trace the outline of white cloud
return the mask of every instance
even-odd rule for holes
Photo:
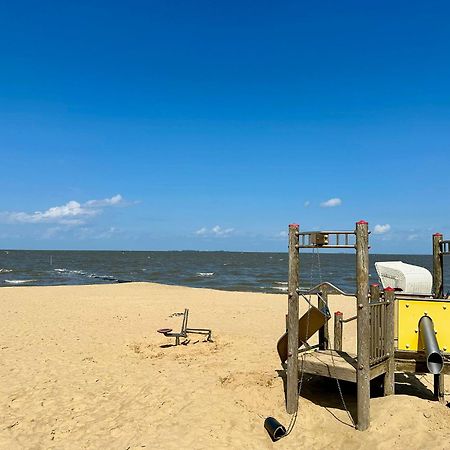
[[[217,225],[210,229],[203,227],[196,231],[195,234],[199,236],[218,237],[226,237],[233,233],[234,232],[234,228],[222,228],[221,226]]]
[[[118,194],[114,196],[113,197],[100,200],[92,200],[88,201],[85,205],[89,207],[95,207],[112,206],[117,205],[123,202],[123,197],[119,194]]]
[[[89,240],[96,239],[94,240],[110,239],[115,236],[122,233],[115,227],[110,227],[106,229],[98,229],[86,227],[82,227],[77,229],[75,235],[77,239],[82,240]]]
[[[111,206],[116,206],[122,203],[122,195],[118,194],[112,197],[100,200],[90,200],[82,204],[73,200],[61,206],[55,206],[43,211],[36,211],[32,213],[22,212],[6,212],[0,213],[0,220],[9,223],[55,223],[65,225],[80,225],[86,222],[87,219],[102,213],[104,207]]]
[[[407,240],[411,241],[416,240],[418,239],[419,235],[417,234],[410,234],[409,236],[408,234]]]
[[[328,200],[321,203],[320,206],[323,207],[334,207],[339,206],[342,204],[342,200],[339,198],[332,198]]]
[[[382,225],[378,224],[374,226],[374,233],[377,234],[383,234],[388,232],[391,228],[390,224],[386,224]]]
[[[309,207],[310,205],[310,201],[308,200],[304,202],[304,207]]]

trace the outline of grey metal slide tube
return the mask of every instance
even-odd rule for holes
[[[443,368],[443,358],[439,348],[435,333],[434,326],[432,319],[428,316],[422,316],[419,322],[419,329],[420,337],[425,348],[426,356],[427,367],[430,373],[437,375],[440,374]]]

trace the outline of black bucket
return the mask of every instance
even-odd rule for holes
[[[272,417],[267,417],[264,422],[264,426],[268,433],[271,438],[274,442],[280,439],[286,435],[286,431],[285,427],[274,418]]]

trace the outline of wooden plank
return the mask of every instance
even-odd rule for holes
[[[356,367],[355,356],[344,352],[338,352],[334,350],[319,350],[309,353],[304,353],[300,355],[299,368],[299,373],[303,372],[308,374],[312,374],[331,378],[335,378],[352,382],[356,382]]]
[[[386,373],[387,369],[387,360],[386,360],[370,368],[370,378],[371,380],[381,375]]]
[[[343,317],[343,313],[339,311],[336,311],[334,315],[334,349],[338,351],[342,351],[343,327],[343,323],[342,321]]]
[[[298,322],[299,318],[299,296],[297,292],[299,285],[299,224],[291,224],[289,227],[289,263],[288,286],[288,318],[287,322],[288,340],[287,367],[286,407],[289,414],[295,413],[298,408],[298,346],[299,326]]]
[[[358,361],[357,380],[357,429],[363,431],[369,427],[370,421],[370,325],[369,296],[369,265],[368,242],[368,222],[361,221],[356,223],[356,269],[357,291],[357,357]]]
[[[395,359],[395,371],[398,372],[412,373],[421,374],[428,374],[429,372],[427,365],[425,360],[405,359]],[[450,364],[446,363],[443,368],[441,374],[450,375]]]
[[[433,286],[432,291],[435,298],[443,298],[443,257],[441,253],[440,244],[443,239],[443,235],[439,233],[435,233],[432,238],[433,256]]]

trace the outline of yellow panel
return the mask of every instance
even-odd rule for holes
[[[440,349],[445,352],[450,352],[450,301],[444,301],[422,300],[419,299],[415,300],[397,300],[398,304],[398,350],[404,350],[419,351],[423,350],[422,344],[419,340],[418,324],[421,317],[427,315],[433,320],[436,336]]]

